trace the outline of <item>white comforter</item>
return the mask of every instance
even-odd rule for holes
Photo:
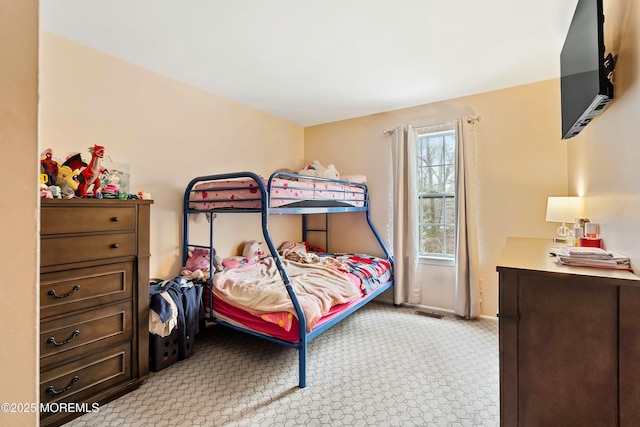
[[[258,316],[275,312],[287,312],[297,315],[278,271],[274,258],[268,257],[256,263],[214,274],[214,295],[235,306]],[[330,310],[332,306],[354,300],[361,296],[361,291],[345,273],[339,272],[324,264],[306,264],[285,260],[283,264],[306,318],[306,327],[309,332],[320,318]]]

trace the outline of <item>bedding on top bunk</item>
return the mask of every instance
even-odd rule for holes
[[[363,207],[365,203],[364,189],[358,186],[335,182],[317,180],[312,182],[302,181],[296,181],[280,178],[273,178],[270,199],[270,207],[280,207],[303,201],[312,201],[337,203],[355,207]],[[195,209],[206,210],[224,208],[261,208],[261,191],[252,178],[236,178],[224,180],[202,182],[195,185],[190,195],[190,207]],[[265,188],[268,184],[268,179],[262,178]]]
[[[322,255],[317,262],[300,262],[284,259],[283,264],[305,315],[307,332],[340,310],[360,301],[379,286],[389,281],[392,275],[389,261],[361,254]],[[214,313],[221,319],[233,324],[238,323],[253,330],[290,341],[297,337],[298,324],[295,310],[272,257],[268,257],[255,264],[247,265],[215,274],[213,282],[214,304]],[[205,306],[209,308],[209,300],[205,297]]]

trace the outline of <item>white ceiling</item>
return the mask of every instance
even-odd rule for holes
[[[318,124],[392,110],[559,77],[559,56],[577,0],[200,0],[41,0],[41,25],[42,29],[224,97],[303,126]]]

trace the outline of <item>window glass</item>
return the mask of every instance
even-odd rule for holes
[[[419,251],[421,256],[442,257],[452,258],[455,253],[455,160],[456,156],[455,151],[456,140],[455,129],[418,134],[417,147],[418,156],[417,161],[418,200],[419,242]]]

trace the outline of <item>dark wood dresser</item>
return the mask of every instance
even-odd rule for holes
[[[550,239],[509,238],[498,263],[499,283],[500,417],[502,426],[640,426],[640,277],[629,272],[594,268],[560,266],[548,252],[554,245]]]
[[[95,199],[75,199],[71,200],[43,199],[41,203],[40,310],[40,403],[49,404],[53,411],[41,413],[41,425],[59,425],[83,414],[78,409],[95,410],[95,404],[103,404],[139,387],[148,375],[149,241],[150,201],[134,201]],[[59,410],[62,403],[74,403],[74,411]]]

